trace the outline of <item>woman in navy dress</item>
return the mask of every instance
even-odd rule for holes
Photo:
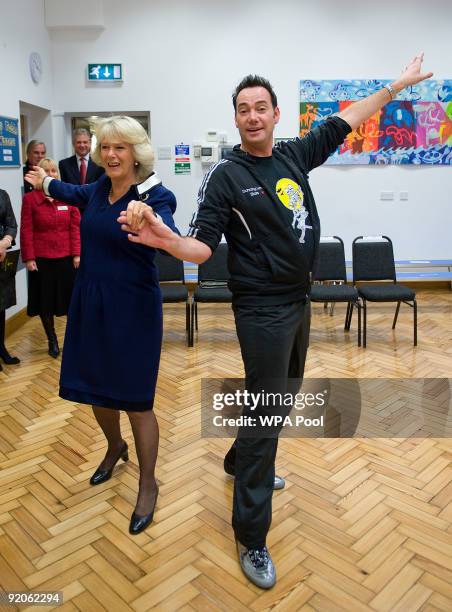
[[[155,260],[155,249],[130,243],[117,222],[118,215],[132,201],[138,200],[150,206],[173,231],[177,232],[172,216],[176,208],[175,195],[163,186],[153,170],[154,156],[147,133],[137,121],[130,117],[118,116],[101,120],[96,129],[97,143],[92,158],[105,169],[105,174],[95,183],[80,186],[64,183],[46,176],[44,171],[36,168],[27,175],[27,180],[50,196],[71,204],[79,204],[86,208],[81,222],[81,261],[71,301],[64,345],[60,382],[60,397],[79,403],[91,404],[96,418],[108,442],[107,454],[90,480],[92,486],[110,479],[115,464],[119,459],[128,460],[128,448],[120,433],[120,410],[126,410],[131,423],[140,469],[140,479],[137,503],[130,524],[130,533],[139,533],[152,521],[158,490],[154,475],[159,433],[153,407],[162,340],[162,303]]]

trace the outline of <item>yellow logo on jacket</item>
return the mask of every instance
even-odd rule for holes
[[[292,211],[293,216],[292,227],[293,227],[300,231],[299,240],[301,244],[305,243],[306,229],[312,229],[312,225],[307,225],[308,213],[304,205],[304,195],[300,186],[294,181],[288,178],[281,178],[276,185],[276,194],[283,205],[288,209]]]
[[[294,181],[288,178],[281,178],[276,185],[276,194],[283,205],[290,210],[294,211],[299,209],[303,206],[304,196],[300,186]]]

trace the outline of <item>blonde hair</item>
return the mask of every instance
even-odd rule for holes
[[[104,167],[102,161],[100,153],[102,142],[112,138],[121,142],[125,142],[132,145],[134,159],[138,164],[135,168],[135,174],[138,182],[142,182],[152,173],[154,166],[154,152],[151,145],[149,137],[145,130],[138,121],[128,116],[114,116],[102,119],[96,124],[95,132],[96,136],[96,145],[91,157],[95,163]]]
[[[59,167],[57,163],[54,159],[46,157],[39,161],[41,162],[37,165],[45,170],[46,170],[45,165],[49,165],[49,166],[53,165],[56,169],[58,174],[58,179],[61,180],[60,174]]]

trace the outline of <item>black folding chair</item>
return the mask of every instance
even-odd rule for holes
[[[159,271],[159,279],[163,303],[177,303],[184,302],[186,310],[186,334],[188,346],[191,346],[190,341],[190,311],[189,294],[187,286],[185,285],[183,261],[180,260],[170,255],[164,254],[157,252],[155,261]]]
[[[312,302],[323,302],[324,304],[342,302],[347,303],[347,309],[344,327],[344,331],[350,331],[351,322],[354,308],[356,307],[358,311],[358,346],[361,346],[361,306],[357,289],[347,284],[344,244],[341,238],[337,236],[333,236],[327,239],[321,239],[319,247],[319,258],[317,267],[313,274],[313,282],[311,289],[310,298]]]
[[[193,346],[194,338],[194,327],[198,332],[198,303],[230,303],[232,300],[232,294],[227,286],[227,282],[230,277],[227,264],[228,252],[228,247],[227,243],[220,243],[209,259],[198,266],[198,285],[193,294],[191,308],[191,323],[190,346]]]
[[[391,281],[391,284],[374,283],[358,286],[358,292],[363,302],[363,347],[366,347],[367,335],[367,302],[397,302],[392,328],[393,330],[396,325],[400,307],[402,302],[413,308],[413,323],[414,345],[417,346],[417,305],[415,293],[412,289],[396,282],[396,276],[392,240],[386,236],[371,237],[372,239],[360,236],[354,239],[352,247],[353,261],[353,285],[360,281]]]

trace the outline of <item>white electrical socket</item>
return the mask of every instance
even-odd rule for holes
[[[407,201],[409,199],[408,196],[408,191],[400,191],[399,196],[399,200],[402,201]]]
[[[380,194],[380,200],[383,201],[390,201],[394,200],[394,192],[392,191],[381,191]]]

